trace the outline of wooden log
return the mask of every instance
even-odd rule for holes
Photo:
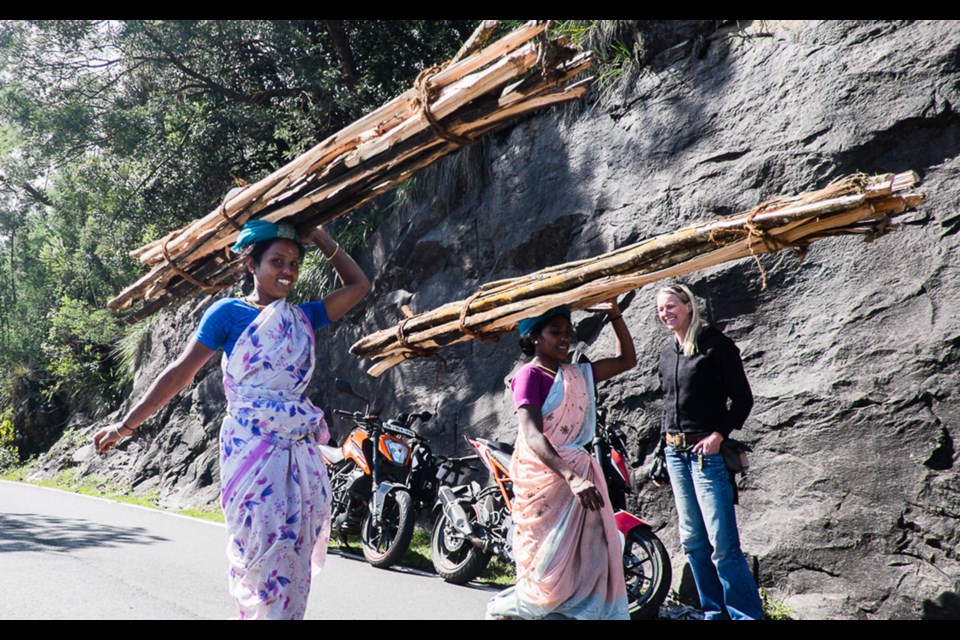
[[[724,262],[791,247],[804,248],[815,240],[840,234],[881,234],[891,230],[890,217],[920,205],[923,194],[890,195],[916,185],[920,180],[914,172],[870,177],[855,176],[808,194],[768,201],[750,212],[704,224],[696,225],[590,259],[549,268],[524,277],[507,279],[483,285],[472,301],[457,301],[403,320],[404,342],[397,339],[398,329],[384,330],[362,338],[350,348],[357,357],[379,358],[370,373],[375,376],[404,359],[421,356],[442,347],[471,339],[473,335],[494,336],[513,329],[521,318],[534,316],[562,303],[580,309],[659,279],[683,275]]]
[[[594,258],[536,272],[522,278],[512,280],[486,292],[471,303],[468,314],[489,310],[503,304],[504,300],[532,298],[607,275],[613,275],[642,267],[648,262],[665,253],[694,245],[707,246],[711,243],[722,243],[723,239],[716,236],[720,232],[736,230],[740,237],[746,236],[745,221],[750,214],[742,214],[712,222],[693,226],[647,240]],[[752,218],[753,224],[764,226],[780,225],[791,219],[803,219],[850,209],[865,201],[863,194],[835,198],[821,203],[800,204],[779,210],[756,214]],[[438,308],[433,312],[419,315],[407,324],[407,330],[412,334],[459,318],[461,306],[458,302]],[[369,348],[376,348],[395,337],[391,330],[385,330],[364,338],[350,349],[358,355],[364,355]]]
[[[334,158],[354,150],[362,143],[380,136],[397,127],[416,113],[409,108],[417,96],[416,90],[411,89],[373,112],[326,139],[286,165],[232,198],[224,207],[226,215],[233,217],[256,201],[266,203],[301,180],[318,166],[324,166]],[[432,89],[448,86],[479,70],[494,60],[507,56],[544,31],[542,24],[528,23],[477,54],[439,72],[428,81],[428,87]],[[199,228],[205,228],[222,218],[218,208],[181,231],[168,247],[170,251],[175,251],[195,238],[194,232]],[[142,261],[153,263],[162,260],[158,241],[133,252],[142,255]],[[180,255],[172,254],[175,259]]]
[[[267,220],[277,220],[311,207],[316,211],[329,209],[335,205],[339,207],[332,213],[315,214],[303,220],[294,219],[298,224],[313,225],[329,221],[358,207],[407,179],[416,170],[457,149],[455,145],[441,146],[426,159],[416,158],[418,165],[411,168],[402,166],[394,172],[394,177],[385,181],[375,170],[368,173],[382,182],[375,188],[357,197],[356,183],[346,186],[353,191],[345,194],[353,199],[350,205],[340,205],[338,201],[330,202],[331,197],[344,193],[342,185],[324,194],[328,200],[314,203],[314,198],[305,198],[293,207],[271,213],[260,218]],[[149,285],[145,298],[149,300],[161,295],[166,296],[168,301],[160,305],[153,304],[145,306],[141,311],[126,316],[125,320],[133,322],[149,315],[167,303],[179,301],[192,294],[193,286],[183,280],[169,288],[169,281],[174,276],[161,264],[111,301],[115,310],[126,310],[141,295],[145,286]],[[579,97],[585,88],[579,86],[572,91],[559,92],[555,95],[541,96],[533,107],[539,108],[547,101],[563,101]],[[190,273],[197,279],[215,286],[231,280],[229,276],[222,278],[209,276],[209,269],[202,268]],[[396,158],[391,161],[391,166],[404,158]],[[494,122],[494,126],[505,126],[505,122]],[[318,204],[327,206],[319,208]],[[222,245],[215,248],[222,249]]]
[[[254,216],[271,221],[292,218],[300,224],[328,221],[349,211],[405,179],[414,171],[459,148],[436,136],[420,110],[413,106],[416,95],[413,90],[326,140],[276,172],[229,198],[223,206],[197,221],[133,252],[145,264],[154,267],[107,304],[112,310],[128,310],[138,301],[161,297],[174,302],[193,286],[192,281],[216,286],[203,262],[235,241],[237,226]],[[429,108],[435,119],[451,116],[444,126],[455,136],[479,137],[534,109],[581,97],[586,88],[581,85],[557,91],[551,87],[588,67],[592,60],[588,53],[558,63],[553,79],[542,74],[514,85],[498,97],[487,98],[520,77],[537,62],[539,47],[528,41],[543,31],[543,25],[528,24],[475,54],[442,70],[425,83],[437,93]]]

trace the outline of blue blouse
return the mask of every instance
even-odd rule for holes
[[[206,310],[199,323],[195,336],[198,342],[213,350],[223,349],[229,358],[233,348],[243,331],[253,322],[260,312],[257,308],[239,298],[225,298],[217,301]],[[303,310],[315,331],[331,324],[324,304],[321,300],[295,305]]]

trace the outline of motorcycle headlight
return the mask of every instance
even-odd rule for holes
[[[386,445],[391,458],[396,465],[403,465],[407,457],[408,447],[399,442],[393,441],[387,441]]]

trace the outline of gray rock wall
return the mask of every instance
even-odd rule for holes
[[[707,305],[710,318],[739,344],[756,397],[755,409],[740,437],[754,446],[753,466],[740,495],[741,536],[763,586],[794,609],[799,618],[960,618],[958,543],[960,498],[954,442],[960,436],[957,363],[960,358],[960,291],[956,263],[960,159],[960,118],[951,106],[960,102],[960,28],[942,22],[765,22],[717,31],[712,22],[686,23],[675,38],[648,36],[647,66],[613,105],[593,103],[535,117],[468,149],[417,180],[411,204],[398,209],[377,232],[359,259],[375,278],[373,293],[349,318],[322,333],[312,393],[320,407],[352,406],[332,393],[332,377],[345,377],[377,397],[385,412],[427,408],[438,415],[425,429],[441,452],[466,454],[466,433],[512,441],[517,427],[502,382],[522,361],[514,340],[464,344],[444,350],[445,368],[434,359],[404,363],[374,381],[346,351],[359,336],[396,323],[402,303],[418,311],[469,295],[481,283],[588,256],[705,218],[745,210],[772,196],[811,190],[847,173],[916,170],[928,202],[895,233],[868,244],[851,238],[820,241],[801,263],[787,253],[760,257],[768,288],[756,263],[747,260],[698,273],[686,280]],[[216,431],[223,410],[218,368],[210,364],[197,383],[132,441],[105,461],[77,452],[82,468],[156,488],[170,505],[212,500],[216,495]],[[639,352],[639,367],[601,387],[613,417],[631,429],[641,457],[653,448],[659,427],[656,360],[668,336],[655,319],[653,286],[641,290],[625,314]],[[135,396],[180,349],[207,300],[165,316],[153,336],[134,388]],[[635,506],[657,528],[675,559],[675,588],[687,593],[670,492],[644,485]],[[588,315],[579,314],[586,353],[600,358],[613,347],[609,328],[591,341]],[[670,33],[663,25],[646,25],[651,35]],[[51,455],[48,470],[64,465]]]

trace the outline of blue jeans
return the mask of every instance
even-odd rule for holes
[[[733,501],[733,493],[727,469],[721,454],[701,456],[695,453],[678,451],[669,445],[666,449],[667,465],[678,513],[681,544],[689,562],[706,619],[762,619],[762,606],[756,584],[741,550]]]

